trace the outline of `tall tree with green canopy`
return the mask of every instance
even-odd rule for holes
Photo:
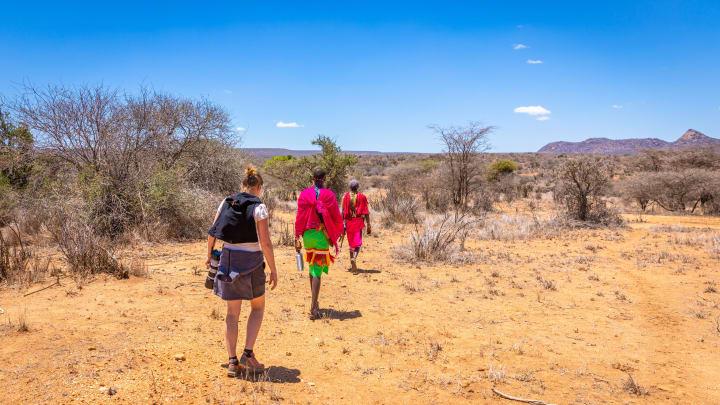
[[[320,146],[322,154],[313,156],[313,166],[325,169],[327,173],[325,186],[333,191],[339,197],[346,186],[349,169],[357,163],[357,157],[353,155],[343,154],[341,149],[333,139],[323,135],[319,135],[311,144]]]
[[[301,190],[311,184],[312,172],[314,168],[322,168],[327,172],[325,186],[340,196],[346,185],[349,169],[357,163],[357,156],[345,154],[333,139],[320,134],[311,144],[321,147],[321,153],[311,156],[296,158],[289,156],[276,156],[266,161],[263,166],[267,172],[281,181],[285,192],[290,193]]]

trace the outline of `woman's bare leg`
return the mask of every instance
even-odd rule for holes
[[[238,337],[238,324],[241,307],[241,300],[233,300],[231,301],[227,301],[226,328],[226,334],[225,334],[228,357],[233,357],[237,356],[236,350]]]
[[[319,310],[319,302],[318,304],[321,281],[321,277],[311,277],[311,290],[312,296],[311,313],[315,315]]]
[[[246,349],[252,350],[257,339],[264,315],[265,299],[264,295],[259,297],[255,298],[250,301],[251,310],[248,317],[246,333],[245,348]]]

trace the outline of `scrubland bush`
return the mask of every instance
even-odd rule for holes
[[[418,195],[422,204],[426,210],[439,210],[444,211],[452,207],[451,194],[449,187],[449,171],[437,159],[429,158],[424,158],[419,160],[406,162],[387,170],[389,178],[385,188],[391,188],[396,191],[400,191],[410,194]]]
[[[237,140],[226,111],[205,100],[187,100],[142,89],[137,95],[123,94],[103,86],[74,88],[52,87],[45,89],[30,88],[12,105],[17,117],[29,129],[36,133],[46,161],[55,169],[43,182],[31,182],[31,193],[47,195],[48,188],[61,191],[64,199],[80,198],[87,213],[86,220],[94,233],[113,239],[138,230],[147,231],[149,223],[163,225],[172,221],[177,228],[164,233],[166,237],[177,238],[194,237],[198,235],[199,214],[192,200],[209,192],[225,193],[237,187],[242,175],[241,166],[233,145]]]
[[[422,226],[416,226],[407,244],[398,248],[398,254],[401,259],[428,262],[446,262],[457,263],[471,261],[473,256],[464,251],[464,244],[471,227],[475,224],[476,220],[465,215],[447,213],[442,216],[428,218]]]
[[[599,158],[589,157],[581,157],[567,160],[560,168],[556,175],[555,199],[565,207],[566,212],[572,219],[606,225],[614,225],[622,223],[622,220],[616,212],[606,206],[606,202],[603,199],[609,189],[612,171],[610,165],[605,161]]]
[[[515,173],[519,169],[519,165],[515,162],[511,160],[507,159],[499,159],[490,164],[488,169],[487,178],[492,181],[497,180],[500,176],[509,175]]]
[[[18,231],[15,227],[9,225],[7,237],[0,231],[0,282],[4,281],[13,282],[22,277],[28,270],[31,258],[31,252],[26,248]]]
[[[498,200],[498,194],[492,191],[490,188],[486,187],[487,188],[481,188],[477,190],[473,193],[471,198],[469,207],[473,214],[478,215],[483,215],[486,213],[493,211],[495,202],[499,201]]]
[[[116,257],[113,251],[114,244],[93,230],[87,217],[87,213],[75,207],[67,206],[60,206],[55,212],[48,224],[48,229],[67,263],[69,272],[77,278],[82,279],[97,273],[107,273],[119,278],[128,278],[129,270]]]
[[[22,227],[14,223],[7,225],[4,229],[0,230],[0,283],[4,282],[16,286],[23,286],[44,280],[46,276],[55,274],[55,269],[51,264],[50,259],[36,254],[36,250],[34,250],[24,238],[22,231]]]
[[[409,192],[391,186],[386,192],[370,200],[370,204],[373,209],[382,212],[383,220],[387,223],[392,223],[413,224],[418,223],[420,216],[420,202],[416,196]]]
[[[576,224],[561,216],[553,217],[549,219],[541,220],[535,217],[531,217],[522,215],[502,215],[497,218],[488,218],[483,221],[477,232],[476,237],[481,240],[526,240],[538,238],[552,238],[557,236],[570,229],[574,228]]]
[[[519,240],[529,239],[535,236],[538,224],[534,219],[522,216],[501,215],[498,219],[488,219],[484,221],[478,233],[478,238],[482,240]]]
[[[695,212],[699,207],[705,214],[720,214],[720,173],[699,169],[685,169],[683,170],[645,172],[637,173],[623,180],[620,187],[620,192],[626,199],[636,202],[643,211],[651,204],[655,204],[665,210],[673,212],[684,212],[688,210]]]
[[[347,179],[349,171],[357,162],[357,157],[352,155],[344,154],[341,149],[333,139],[320,135],[311,144],[321,147],[321,152],[315,155],[298,158],[290,156],[276,156],[266,161],[263,166],[270,175],[279,180],[280,185],[279,189],[287,198],[294,197],[294,193],[310,185],[312,178],[312,170],[318,167],[325,169],[326,173],[325,186],[340,196],[347,190]]]
[[[716,235],[712,237],[710,241],[710,245],[708,249],[710,254],[715,257],[715,258],[720,259],[720,235]]]

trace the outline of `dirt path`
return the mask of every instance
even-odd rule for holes
[[[720,315],[720,294],[703,292],[712,283],[720,283],[716,261],[702,246],[675,245],[668,233],[652,231],[647,224],[634,224],[626,230],[576,231],[555,239],[520,241],[474,241],[468,245],[480,260],[464,266],[416,266],[394,262],[391,246],[402,241],[404,230],[378,230],[384,238],[370,238],[357,275],[344,270],[348,260],[344,256],[324,280],[321,302],[327,318],[311,323],[306,315],[309,297],[307,276],[296,273],[292,248],[277,249],[282,276],[279,289],[269,293],[265,320],[256,351],[270,369],[264,381],[228,380],[219,364],[226,360],[222,338],[224,305],[203,287],[203,243],[139,247],[133,254],[146,259],[152,272],[148,279],[113,280],[100,277],[79,289],[71,281],[25,298],[16,290],[0,290],[0,340],[0,380],[17,382],[0,387],[2,403],[96,403],[101,402],[140,403],[499,403],[492,386],[508,393],[558,403],[719,403],[720,335],[714,331],[714,319]],[[636,397],[624,389],[628,371],[650,395]],[[30,332],[17,331],[18,320],[24,313]],[[681,224],[681,218],[669,217],[657,223]],[[175,354],[183,354],[185,361],[175,361]],[[106,394],[111,386],[117,394]]]

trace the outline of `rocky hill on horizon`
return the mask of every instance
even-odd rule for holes
[[[573,142],[561,141],[549,143],[537,151],[540,153],[576,153],[599,154],[634,154],[646,149],[667,149],[665,150],[705,147],[716,148],[720,148],[720,139],[710,137],[694,129],[689,129],[679,138],[675,142],[670,142],[655,138],[640,138],[620,139],[598,138],[590,138],[580,142]]]

